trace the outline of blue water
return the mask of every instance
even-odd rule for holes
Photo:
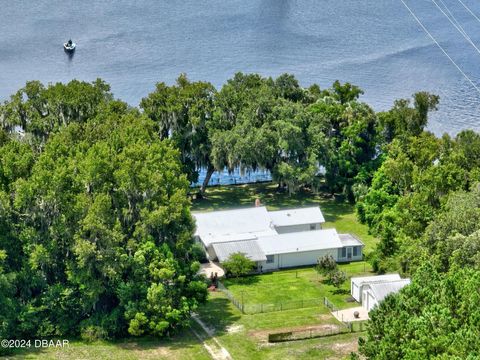
[[[431,118],[429,128],[437,134],[445,132],[452,134],[466,128],[480,129],[479,117],[480,95],[418,25],[399,0],[231,0],[211,0],[156,1],[152,0],[85,1],[12,1],[0,0],[0,99],[5,99],[28,80],[38,79],[44,82],[67,81],[74,78],[90,81],[100,77],[110,83],[115,96],[135,105],[161,80],[171,84],[182,71],[193,80],[209,80],[218,88],[237,71],[258,72],[267,76],[276,76],[285,72],[293,73],[305,87],[315,82],[326,88],[336,79],[353,82],[366,91],[362,98],[378,110],[389,109],[395,99],[408,96],[416,91],[425,90],[439,94],[442,100],[439,109]],[[453,26],[430,0],[404,0],[469,78],[480,88],[480,55]],[[435,0],[441,7],[443,3],[480,49],[480,23],[456,0]],[[62,51],[62,43],[70,37],[79,45],[72,60]],[[480,2],[476,0],[463,1],[480,19]]]

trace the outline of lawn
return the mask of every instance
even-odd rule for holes
[[[315,205],[320,206],[326,221],[323,228],[336,228],[339,233],[349,233],[355,235],[364,242],[365,246],[364,253],[367,254],[373,250],[378,240],[368,233],[368,226],[359,223],[356,216],[354,206],[344,201],[340,198],[332,198],[329,194],[321,193],[300,192],[290,196],[284,192],[278,192],[276,184],[272,183],[238,185],[215,187],[211,187],[207,189],[206,196],[202,199],[192,200],[192,211],[209,211],[213,210],[235,208],[249,206],[253,206],[256,198],[259,198],[262,204],[266,205],[269,210]]]
[[[56,348],[34,349],[27,351],[19,351],[7,357],[12,360],[29,359],[50,359],[54,360],[63,359],[116,359],[121,360],[160,359],[211,360],[210,356],[203,346],[188,328],[181,333],[171,339],[161,340],[150,338],[145,338],[114,341],[110,342],[106,341],[90,343],[74,340],[70,341],[70,346],[63,348]]]
[[[285,304],[284,308],[288,308],[289,303],[297,304],[300,302],[310,303],[304,300],[318,299],[322,301],[325,296],[338,308],[344,308],[359,305],[351,301],[350,290],[350,281],[348,280],[338,289],[328,283],[316,272],[314,268],[305,268],[279,271],[271,273],[250,276],[245,278],[233,279],[227,279],[223,282],[226,287],[239,301],[243,301],[247,309],[252,307],[255,304]],[[340,264],[339,269],[347,273],[347,277],[356,276],[371,275],[371,266],[365,262],[356,262],[347,264]]]
[[[266,340],[269,333],[314,326],[337,327],[342,326],[329,312],[324,306],[249,315],[243,315],[221,292],[211,293],[208,303],[200,308],[198,312],[200,317],[210,328],[215,330],[215,335],[219,342],[227,349],[234,359],[238,360],[315,359],[347,359],[350,353],[357,350],[357,344],[360,333],[350,333],[320,338],[271,344]]]

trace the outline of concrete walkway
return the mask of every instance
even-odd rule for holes
[[[333,316],[340,321],[348,322],[369,320],[369,318],[367,310],[364,307],[360,306],[361,307],[357,307],[341,310],[331,312]],[[354,315],[354,311],[358,311],[359,315],[358,319]]]
[[[195,335],[202,343],[205,348],[212,358],[214,360],[234,360],[229,353],[219,342],[214,335],[214,330],[206,326],[203,321],[195,314],[191,316],[195,322],[197,322],[208,336],[202,335],[197,332],[193,329],[192,330]],[[210,345],[206,342],[211,340]]]

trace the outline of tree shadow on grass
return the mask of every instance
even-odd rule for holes
[[[343,289],[339,288],[341,289],[336,289],[331,292],[335,295],[345,295],[350,293],[350,291],[346,289]]]
[[[323,214],[327,222],[334,222],[339,217],[352,213],[353,207],[341,196],[333,196],[326,192],[320,192],[316,193],[306,189],[290,195],[286,191],[279,189],[275,183],[263,183],[212,187],[208,188],[207,192],[204,198],[192,201],[192,209],[195,211],[230,209],[253,206],[256,198],[259,198],[262,204],[272,209],[279,209],[308,206],[320,206]]]
[[[259,276],[261,275],[247,275],[249,276],[244,276],[236,278],[232,277],[227,278],[222,281],[224,285],[228,288],[228,286],[237,285],[252,285],[257,283],[260,281]],[[267,274],[262,274],[263,277]]]
[[[221,335],[227,332],[228,327],[233,324],[241,318],[241,312],[232,304],[230,300],[224,297],[216,297],[208,300],[206,304],[200,307],[197,312],[204,323],[209,327],[215,329],[215,335]]]

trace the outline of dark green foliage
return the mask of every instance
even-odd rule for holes
[[[318,273],[326,277],[328,282],[329,282],[333,285],[338,288],[345,282],[347,278],[346,273],[338,269],[338,266],[334,258],[330,255],[325,255],[321,257],[317,260],[316,269]]]
[[[331,273],[337,270],[337,264],[334,258],[330,255],[325,255],[317,259],[316,271],[320,274],[324,276],[328,276]]]
[[[79,336],[89,340],[122,336],[150,334],[162,336],[172,333],[187,322],[191,311],[206,298],[206,283],[198,277],[199,263],[193,260],[193,222],[190,215],[188,198],[189,182],[184,174],[180,154],[170,141],[160,139],[154,122],[120,102],[112,100],[106,85],[99,81],[92,85],[76,82],[44,88],[40,83],[29,83],[22,93],[0,108],[8,131],[10,124],[22,127],[26,135],[20,137],[13,131],[2,138],[0,146],[0,309],[0,337],[5,338],[33,338]]]
[[[345,272],[342,271],[337,269],[329,274],[329,277],[331,284],[337,288],[340,288],[343,283],[347,280],[347,276]]]
[[[235,253],[230,255],[228,259],[222,263],[222,266],[225,270],[228,276],[229,275],[237,278],[241,276],[247,275],[253,271],[255,267],[255,263],[248,258],[242,253]]]
[[[198,178],[198,171],[200,167],[213,168],[210,157],[211,147],[208,126],[208,122],[213,118],[215,89],[210,83],[202,82],[190,82],[183,73],[177,80],[176,86],[168,86],[164,83],[158,83],[154,92],[142,99],[140,106],[148,117],[155,122],[161,139],[170,138],[181,153],[181,159],[187,173],[189,181],[196,182]]]
[[[38,81],[29,82],[6,102],[0,109],[0,118],[3,118],[2,127],[10,132],[14,132],[20,129],[36,149],[41,149],[50,135],[67,125],[71,123],[82,123],[96,115],[103,104],[111,100],[110,86],[98,78],[94,83],[89,83],[73,80],[67,84],[57,83],[46,87]]]
[[[370,312],[370,319],[366,338],[360,341],[360,351],[370,359],[383,359],[387,360],[402,359],[456,359],[477,358],[480,354],[480,345],[478,338],[480,327],[478,320],[480,313],[480,296],[478,290],[480,286],[480,272],[472,269],[463,269],[453,268],[448,274],[438,274],[430,264],[426,264],[419,269],[413,279],[412,284],[404,288],[399,294],[388,296],[380,305]]]

